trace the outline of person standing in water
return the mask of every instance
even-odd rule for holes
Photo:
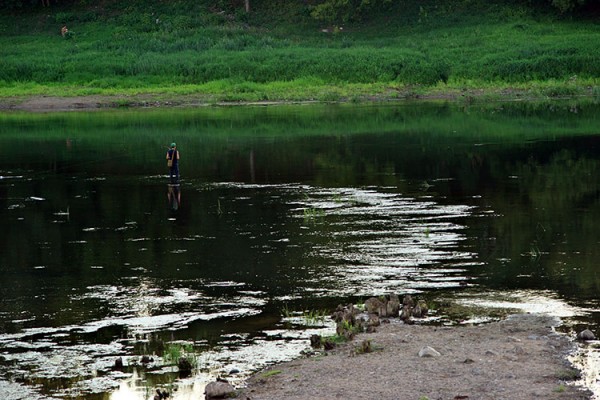
[[[179,184],[179,160],[180,156],[178,151],[176,148],[176,143],[172,143],[169,149],[166,154],[167,164],[169,168],[170,176],[170,180],[171,184]]]

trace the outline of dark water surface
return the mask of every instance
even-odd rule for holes
[[[43,114],[0,114],[0,232],[0,391],[3,399],[74,397],[97,399],[148,399],[156,387],[166,388],[180,399],[201,398],[205,384],[221,374],[237,384],[254,371],[271,363],[299,356],[312,333],[331,334],[335,329],[327,319],[309,317],[344,302],[360,302],[371,296],[391,293],[410,294],[426,299],[433,309],[429,323],[484,322],[510,310],[546,312],[564,318],[562,330],[571,334],[587,327],[600,335],[599,295],[600,273],[600,106],[592,104],[499,104],[466,108],[439,103],[387,106],[296,106],[119,111]],[[181,151],[181,186],[167,186],[165,152],[173,140]],[[582,349],[585,382],[597,393],[598,356],[594,350]],[[198,365],[190,377],[180,377],[169,361],[175,351],[186,352]],[[123,358],[124,369],[112,369],[118,356]],[[152,363],[141,365],[141,355],[152,355]]]

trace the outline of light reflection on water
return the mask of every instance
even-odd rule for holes
[[[495,306],[562,314],[573,331],[599,327],[597,266],[599,227],[599,105],[577,105],[575,114],[571,104],[524,104],[456,107],[446,104],[372,106],[260,107],[42,115],[3,115],[1,142],[11,149],[0,161],[0,273],[0,392],[8,399],[77,395],[94,400],[107,400],[113,390],[124,398],[151,398],[155,387],[181,386],[178,396],[200,390],[207,378],[239,369],[230,379],[240,379],[262,363],[295,356],[308,344],[307,334],[314,329],[330,329],[283,318],[281,310],[286,304],[294,311],[333,308],[340,302],[363,301],[369,296],[391,292],[425,295],[434,305],[437,298],[462,299],[459,318],[466,323],[484,322]],[[170,343],[189,343],[206,364],[197,375],[183,379],[162,363],[163,347]],[[175,134],[183,155],[181,191],[165,187],[163,146]],[[437,312],[431,317],[435,323],[452,323],[454,317]],[[141,354],[154,354],[154,363],[146,368],[139,366]],[[114,372],[111,365],[119,355],[128,367]],[[589,363],[598,362],[590,348]]]
[[[335,332],[330,322],[314,327],[282,319],[270,328],[256,331],[238,331],[232,337],[221,333],[217,346],[207,346],[206,341],[191,341],[199,349],[198,360],[202,368],[191,378],[176,380],[172,367],[160,367],[162,359],[156,355],[152,370],[142,371],[137,367],[128,372],[111,371],[115,358],[122,356],[126,367],[136,364],[139,358],[134,349],[147,341],[146,336],[168,332],[186,332],[189,326],[212,320],[226,322],[260,315],[268,304],[269,293],[244,280],[171,279],[168,287],[158,278],[148,276],[155,268],[128,260],[125,265],[132,273],[110,284],[90,285],[70,295],[70,302],[104,310],[105,317],[65,326],[25,328],[16,333],[0,335],[0,342],[5,361],[10,365],[18,365],[30,382],[73,377],[74,384],[50,393],[68,396],[112,392],[111,399],[147,399],[154,385],[177,385],[176,398],[189,398],[202,393],[205,384],[217,376],[226,376],[234,383],[241,383],[251,372],[276,362],[292,359],[306,349],[310,335]],[[272,301],[280,302],[309,295],[314,298],[381,295],[388,293],[417,293],[424,289],[456,287],[468,281],[466,269],[473,260],[473,254],[458,247],[465,238],[460,220],[474,212],[473,206],[441,205],[428,198],[410,198],[388,190],[344,188],[326,190],[304,185],[257,185],[219,184],[198,191],[220,190],[225,201],[235,203],[238,210],[256,207],[256,193],[260,192],[272,202],[282,202],[289,209],[287,217],[297,226],[297,232],[285,226],[262,226],[260,235],[243,223],[234,227],[238,235],[256,243],[259,254],[269,254],[282,248],[306,250],[307,262],[290,269],[294,275],[279,277],[297,285],[294,291],[282,296],[272,296]],[[207,234],[188,230],[185,236],[154,238],[145,234],[141,222],[128,218],[120,224],[89,226],[82,228],[86,240],[70,241],[74,245],[84,247],[95,240],[94,235],[122,235],[121,240],[142,249],[159,240],[172,243],[167,250],[171,257],[186,256]],[[127,336],[93,344],[93,336],[116,329]],[[214,295],[224,289],[228,294]],[[14,377],[18,375],[14,369],[9,374]]]
[[[472,307],[503,309],[513,310],[528,313],[539,313],[551,315],[561,318],[570,318],[583,315],[590,310],[587,310],[567,304],[565,301],[559,298],[553,293],[549,291],[525,290],[508,292],[498,291],[493,291],[485,293],[476,292],[468,293],[463,293],[455,299],[457,303]]]
[[[582,378],[580,382],[594,393],[592,399],[597,400],[600,396],[600,381],[598,377],[600,376],[600,353],[597,348],[598,344],[598,340],[585,344],[580,347],[579,351],[569,357],[569,360],[582,371]]]
[[[335,328],[331,322],[327,322],[325,327],[317,327],[305,329],[300,331],[281,329],[263,332],[264,338],[249,340],[243,335],[224,335],[220,348],[209,349],[198,354],[197,361],[202,368],[193,377],[180,379],[166,387],[170,388],[173,399],[193,399],[204,398],[204,387],[218,376],[226,376],[229,382],[237,386],[243,384],[244,379],[248,378],[250,372],[280,362],[292,360],[307,348],[306,338],[312,334],[329,335],[335,333]],[[119,388],[111,394],[111,399],[135,400],[148,398],[148,388],[142,383],[139,375],[136,372],[119,383]],[[162,371],[177,372],[171,368],[167,368]],[[241,371],[232,375],[231,371]]]
[[[469,269],[481,264],[471,250],[462,244],[468,239],[463,222],[468,216],[487,213],[472,205],[442,205],[429,197],[409,197],[387,188],[353,188],[325,189],[304,185],[248,185],[227,183],[205,186],[192,184],[188,191],[197,190],[198,195],[219,189],[223,202],[240,214],[257,208],[257,192],[269,202],[286,206],[285,223],[261,221],[261,231],[254,230],[254,221],[236,223],[234,214],[228,220],[237,237],[245,238],[260,257],[294,250],[303,257],[303,261],[277,271],[267,277],[290,290],[270,293],[250,276],[218,276],[219,265],[208,266],[217,270],[215,279],[182,277],[166,279],[154,276],[157,266],[129,259],[124,264],[129,274],[109,284],[89,285],[69,295],[70,302],[103,310],[103,317],[55,327],[36,326],[0,336],[2,355],[2,373],[17,381],[48,383],[56,379],[73,378],[72,384],[50,390],[49,396],[99,395],[113,399],[134,400],[151,398],[155,387],[167,387],[177,399],[202,398],[205,385],[219,376],[226,376],[233,384],[241,384],[252,372],[271,364],[296,358],[307,348],[309,335],[334,333],[331,321],[316,327],[282,318],[258,328],[238,326],[233,333],[217,332],[216,344],[198,338],[188,341],[197,351],[199,369],[191,378],[177,379],[177,369],[163,365],[164,360],[157,354],[148,370],[139,366],[140,348],[151,344],[155,335],[163,335],[161,340],[175,342],[173,335],[198,334],[189,328],[209,320],[223,326],[244,319],[259,317],[272,305],[311,297],[313,307],[319,308],[319,298],[363,298],[391,293],[403,294],[472,287]],[[68,242],[77,246],[87,246],[97,234],[118,235],[121,241],[145,251],[157,242],[169,243],[164,250],[171,257],[186,257],[179,269],[203,265],[206,261],[189,256],[202,241],[218,242],[219,235],[187,229],[184,235],[153,237],[144,231],[142,222],[128,219],[112,226],[89,226],[82,229],[86,240]],[[506,308],[549,313],[566,317],[579,313],[548,292],[524,293],[488,292],[484,295],[463,289],[462,304],[468,307]],[[8,399],[20,399],[19,383],[0,382],[7,387]],[[112,371],[116,357],[123,357],[126,371]],[[108,343],[95,343],[94,335],[104,336],[106,332]],[[464,322],[485,322],[480,317],[474,316]]]
[[[588,315],[596,310],[571,305],[561,299],[553,292],[542,290],[522,290],[518,291],[510,291],[464,292],[453,298],[456,303],[473,309],[473,314],[459,322],[465,324],[478,324],[487,322],[495,319],[480,315],[482,309],[511,310],[515,312],[547,314],[561,319],[562,323],[572,324],[576,319]],[[593,393],[592,399],[600,399],[600,382],[598,378],[600,374],[600,354],[597,349],[598,341],[592,341],[584,343],[579,343],[568,357],[569,361],[581,371],[581,378],[574,382],[587,388]],[[568,332],[573,328],[564,325],[562,331]]]

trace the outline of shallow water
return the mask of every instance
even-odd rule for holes
[[[506,309],[549,313],[564,318],[564,332],[598,328],[598,221],[600,109],[597,105],[553,104],[529,105],[502,104],[465,109],[448,105],[273,107],[160,111],[149,110],[64,114],[1,114],[3,129],[0,144],[10,149],[0,164],[0,222],[2,230],[0,265],[0,391],[7,399],[65,397],[109,399],[148,399],[157,387],[166,388],[178,399],[201,397],[206,383],[222,375],[239,385],[250,373],[270,364],[296,357],[307,348],[310,334],[331,334],[335,328],[327,318],[306,318],[309,312],[333,309],[337,304],[390,293],[409,294],[426,299],[433,308],[429,323],[477,323],[495,319]],[[181,153],[181,186],[168,186],[164,163],[165,145],[176,139]],[[197,367],[191,376],[181,377],[167,359],[173,348],[190,350]],[[595,390],[597,357],[594,352],[584,358],[587,384]],[[112,368],[118,356],[124,360],[124,368]],[[152,363],[141,364],[141,355],[151,355]]]

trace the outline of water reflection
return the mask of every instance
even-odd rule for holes
[[[238,383],[259,367],[298,356],[307,346],[309,334],[332,332],[328,322],[312,325],[300,317],[305,310],[328,310],[340,303],[388,293],[419,293],[434,305],[430,323],[477,323],[497,318],[508,310],[545,312],[565,318],[565,331],[600,326],[596,270],[599,209],[598,106],[579,107],[577,115],[559,107],[500,105],[466,112],[441,103],[415,107],[323,107],[173,110],[168,113],[140,112],[0,116],[5,131],[0,139],[14,150],[0,161],[0,271],[5,281],[0,287],[0,390],[8,399],[82,396],[93,399],[148,399],[159,386],[182,398],[202,397],[203,386],[218,375]],[[167,186],[165,208],[164,129],[177,130],[178,144],[186,152],[185,202],[179,186]],[[197,357],[199,366],[191,377],[182,379],[164,354],[171,345],[189,346]],[[139,149],[115,160],[113,149],[133,144]],[[65,132],[90,132],[87,136],[65,138]],[[585,358],[590,372],[595,359],[593,353]],[[115,369],[115,359],[122,357],[124,368]],[[152,356],[152,363],[141,363],[142,356]],[[284,309],[294,311],[293,317],[285,316]]]
[[[0,335],[0,344],[7,355],[4,361],[28,369],[28,382],[49,382],[57,377],[74,380],[72,385],[52,389],[52,393],[102,393],[118,385],[116,396],[145,396],[149,385],[139,383],[139,356],[153,354],[158,370],[144,371],[144,377],[167,374],[175,382],[171,367],[161,368],[163,343],[194,337],[190,344],[200,351],[200,360],[206,371],[198,371],[194,378],[206,382],[218,375],[228,375],[232,368],[241,372],[229,378],[238,383],[252,371],[275,362],[293,358],[306,348],[309,334],[333,330],[330,322],[321,327],[308,327],[298,323],[285,327],[290,322],[277,318],[257,331],[243,329],[232,336],[221,333],[214,338],[202,332],[207,321],[229,322],[272,313],[272,305],[309,297],[337,298],[455,287],[469,281],[467,270],[475,255],[460,249],[464,228],[458,221],[472,214],[474,206],[438,204],[427,195],[422,199],[403,196],[391,188],[385,190],[348,188],[326,189],[304,185],[260,185],[223,184],[195,186],[192,182],[189,197],[199,203],[217,191],[226,211],[214,214],[218,224],[225,224],[227,230],[215,232],[213,239],[203,236],[184,220],[167,232],[151,235],[140,220],[129,221],[113,229],[100,225],[82,229],[89,234],[98,234],[121,241],[118,247],[130,254],[163,251],[162,265],[143,264],[136,257],[126,258],[120,267],[121,277],[106,283],[86,286],[69,295],[69,302],[90,312],[79,324],[23,329],[12,334]],[[267,259],[266,270],[256,268],[226,250],[233,239],[238,241],[237,252]],[[113,371],[115,358],[124,356],[127,375]],[[181,396],[200,387],[195,380],[192,385],[181,382]],[[75,244],[86,248],[94,242],[93,237]],[[114,272],[114,261],[105,261],[106,268]],[[31,341],[36,344],[23,351],[23,345]],[[236,261],[231,271],[226,270],[229,261]],[[71,340],[84,341],[84,345],[72,345]],[[197,260],[198,254],[207,254],[202,261]],[[208,246],[223,252],[208,251]],[[277,204],[280,210],[274,211],[272,204]],[[231,280],[213,279],[228,276]],[[102,186],[95,187],[102,194]]]
[[[167,198],[168,198],[169,206],[173,211],[177,211],[179,209],[181,202],[181,193],[180,186],[178,185],[168,185]]]
[[[513,310],[516,312],[549,314],[563,319],[584,315],[589,311],[572,305],[559,298],[556,294],[550,291],[526,290],[510,291],[491,291],[483,292],[475,290],[467,293],[463,293],[457,297],[455,301],[459,304],[474,308],[480,308],[506,310]]]

